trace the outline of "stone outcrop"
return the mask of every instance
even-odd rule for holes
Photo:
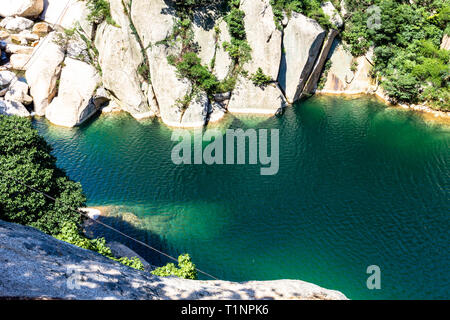
[[[43,10],[44,4],[44,0],[2,0],[0,8],[0,16],[7,17],[15,16],[28,17],[37,17]]]
[[[272,8],[269,0],[242,0],[240,8],[245,14],[244,21],[247,41],[252,50],[251,55],[251,60],[243,66],[250,74],[254,74],[260,67],[264,73],[273,79],[277,78],[279,70],[281,58],[282,31],[278,30],[275,24]]]
[[[263,87],[255,86],[252,81],[241,76],[238,80],[228,105],[228,111],[232,113],[246,113],[265,114],[274,115],[279,110],[285,107],[287,104],[282,92],[276,84],[269,84]]]
[[[238,283],[223,281],[210,281],[186,280],[173,277],[166,278],[154,276],[147,272],[135,270],[113,261],[97,253],[77,247],[44,234],[30,227],[0,221],[0,273],[2,277],[0,284],[0,297],[84,299],[227,299],[346,299],[345,295],[337,291],[325,289],[313,284],[297,280],[257,281]]]
[[[40,53],[33,56],[30,61],[26,74],[27,83],[29,84],[31,96],[33,97],[34,103],[35,113],[40,116],[43,116],[48,105],[51,101],[56,93],[56,86],[64,56],[65,49],[58,43],[59,37],[57,33],[53,32],[43,39],[35,49],[36,50],[40,50]]]
[[[131,31],[129,18],[124,11],[121,0],[110,0],[111,16],[121,28],[103,22],[98,28],[96,34],[95,45],[99,53],[98,61],[102,70],[102,78],[104,87],[111,92],[123,110],[127,111],[136,118],[141,118],[144,116],[153,115],[158,108],[155,99],[148,99],[147,92],[143,92],[141,83],[148,80],[143,78],[138,72],[138,68],[145,63],[138,41]]]
[[[303,15],[294,12],[290,18],[287,26],[284,32],[284,52],[281,64],[280,71],[278,78],[281,87],[284,91],[288,102],[292,103],[300,98],[303,89],[312,71],[317,58],[321,50],[323,41],[325,36],[325,32],[317,22]]]
[[[324,13],[329,19],[332,24],[337,28],[341,28],[342,27],[344,23],[342,18],[337,10],[334,6],[331,1],[328,1],[321,4],[321,7]]]
[[[22,31],[30,28],[34,25],[33,21],[26,18],[20,17],[7,17],[0,22],[0,27],[2,27],[9,30],[16,31]]]
[[[220,33],[217,37],[216,49],[215,54],[215,60],[213,72],[219,81],[223,81],[230,73],[233,66],[233,62],[228,53],[223,47],[224,43],[230,43],[231,39],[228,29],[227,23],[223,20],[220,20],[217,25]]]
[[[45,114],[46,118],[54,124],[67,127],[73,127],[81,124],[86,120],[94,113],[98,110],[96,105],[91,102],[91,98],[100,82],[100,78],[95,68],[87,63],[81,61],[66,57],[64,61],[64,66],[62,70],[59,87],[58,94],[46,109]]]
[[[1,100],[0,98],[0,114],[5,115],[9,115],[9,116],[13,115],[23,117],[27,117],[31,115],[22,103],[14,101],[9,101]]]
[[[29,87],[25,80],[26,79],[20,78],[13,82],[9,87],[4,97],[6,101],[13,101],[18,102],[22,104],[29,105],[32,103],[32,99],[28,94]]]
[[[62,27],[65,29],[70,29],[74,28],[78,23],[80,26],[86,34],[91,35],[92,33],[92,25],[87,19],[89,12],[86,6],[86,1],[74,0],[46,0],[44,8],[42,14],[40,15],[40,19],[52,25],[57,25]]]
[[[364,55],[355,59],[349,52],[344,49],[344,45],[340,41],[336,40],[330,59],[331,61],[331,67],[328,73],[326,82],[323,89],[319,92],[333,94],[358,94],[373,93],[377,88],[370,76],[369,73],[372,67],[371,60],[371,54]]]

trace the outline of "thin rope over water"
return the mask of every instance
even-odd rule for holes
[[[179,260],[147,244],[124,233],[102,222],[92,218],[87,214],[81,210],[72,208],[67,206],[67,209],[82,215],[92,221],[125,237],[139,244],[160,254],[176,262]],[[55,198],[19,180],[1,171],[0,173],[6,177],[11,179],[35,192],[39,193],[51,200],[57,202]],[[215,280],[219,280],[219,279],[210,274],[199,269],[195,268],[198,272],[207,276]]]

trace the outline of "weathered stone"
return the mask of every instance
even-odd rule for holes
[[[219,81],[223,81],[230,73],[233,66],[233,62],[228,52],[224,49],[223,45],[225,42],[230,43],[231,39],[226,21],[222,20],[218,23],[218,29],[220,30],[220,34],[218,36],[215,55],[215,60],[213,72]]]
[[[58,36],[56,32],[52,32],[38,44],[35,50],[40,50],[40,54],[35,54],[30,61],[28,69],[26,72],[26,78],[30,88],[30,92],[34,102],[35,113],[40,116],[43,116],[48,105],[52,100],[56,92],[56,84],[61,68],[61,63],[63,62],[65,49],[61,46],[57,40]]]
[[[274,115],[278,110],[285,107],[287,103],[286,102],[282,92],[275,84],[270,84],[264,87],[255,86],[252,81],[243,77],[239,77],[235,88],[228,105],[228,111],[232,113],[250,113]]]
[[[6,48],[6,52],[12,54],[17,54],[15,53],[22,54],[31,55],[34,49],[35,48],[27,46],[12,44],[14,43],[9,43]]]
[[[90,37],[92,33],[92,23],[88,21],[89,10],[86,6],[86,1],[72,0],[46,0],[43,12],[40,16],[40,19],[52,25],[58,25],[66,29],[72,29],[78,24],[84,32]]]
[[[70,58],[65,58],[64,65],[61,74],[58,94],[49,105],[45,111],[45,115],[48,120],[54,124],[67,127],[73,127],[81,124],[100,109],[100,108],[90,101],[100,81],[99,75],[94,67],[84,62]]]
[[[146,0],[133,0],[131,8],[131,15],[133,23],[140,37],[144,47],[154,44],[167,38],[172,33],[174,22],[174,9],[168,5],[168,1],[162,0],[154,0],[150,1]]]
[[[241,2],[240,8],[245,12],[245,16],[244,21],[247,41],[252,50],[251,55],[251,60],[245,64],[245,68],[250,74],[254,74],[260,67],[264,73],[274,79],[278,76],[281,58],[281,53],[282,33],[275,25],[272,7],[269,0],[246,0]]]
[[[32,29],[32,33],[37,35],[40,37],[42,37],[46,35],[50,32],[52,31],[52,29],[48,23],[44,22],[35,23]]]
[[[178,48],[168,48],[163,45],[152,46],[149,58],[150,60],[152,84],[158,103],[161,118],[163,122],[170,126],[181,126],[182,116],[182,111],[180,105],[180,100],[183,100],[191,91],[192,87],[190,82],[185,79],[179,79],[175,67],[169,64],[167,60],[168,55],[177,53]]]
[[[199,47],[198,54],[202,64],[210,67],[213,60],[215,56],[216,48],[215,44],[216,40],[216,34],[214,26],[215,26],[214,12],[203,8],[194,12],[193,17],[192,30],[194,35],[193,40]]]
[[[337,28],[341,28],[343,25],[343,20],[339,13],[334,6],[331,1],[328,1],[321,4],[321,7],[326,16],[328,16],[329,19],[332,24]]]
[[[20,102],[21,103],[27,105],[31,104],[32,100],[32,99],[28,94],[29,87],[25,80],[26,79],[21,78],[17,81],[14,81],[10,86],[7,93],[5,95],[5,100]]]
[[[0,281],[0,297],[11,297],[81,299],[122,299],[126,300],[155,299],[257,299],[347,299],[344,294],[337,291],[325,289],[313,284],[298,280],[254,281],[239,283],[224,281],[206,281],[181,279],[174,277],[158,277],[146,272],[133,269],[105,257],[95,252],[83,249],[59,240],[30,227],[0,221],[0,273],[5,281]],[[66,281],[75,275],[79,275],[77,283],[80,287],[74,290]]]
[[[372,80],[369,74],[373,64],[369,63],[370,56],[363,56],[355,58],[346,50],[341,42],[335,40],[336,44],[330,58],[331,62],[331,67],[328,72],[327,79],[323,89],[319,92],[334,94],[351,94],[372,93],[372,91],[376,89],[376,85],[372,83]],[[356,71],[352,71],[352,65],[355,70]]]
[[[7,17],[13,16],[30,17],[36,17],[42,12],[44,5],[44,0],[2,0],[0,8],[0,16]]]
[[[16,70],[23,71],[27,70],[31,56],[32,55],[26,54],[20,54],[19,53],[11,55],[10,60],[11,65],[12,69]]]
[[[202,92],[194,97],[188,107],[182,115],[180,127],[201,127],[205,125],[207,120],[209,108],[210,108],[209,100],[206,93]]]
[[[2,89],[8,87],[11,83],[11,82],[15,81],[17,77],[16,77],[15,73],[14,73],[10,71],[0,71],[0,89]]]
[[[281,87],[284,91],[287,99],[290,103],[294,102],[299,99],[303,89],[310,75],[316,60],[321,50],[323,41],[325,36],[325,32],[317,22],[301,14],[293,12],[289,22],[284,31],[284,53],[278,78]]]
[[[157,109],[157,105],[150,90],[151,98],[146,96],[147,91],[141,90],[141,84],[145,79],[139,74],[138,70],[145,62],[138,42],[129,27],[130,23],[128,18],[124,12],[121,0],[112,0],[110,3],[112,17],[122,28],[118,28],[110,25],[105,22],[100,25],[96,33],[95,45],[99,52],[98,61],[102,70],[103,83],[106,89],[113,93],[121,107],[125,111],[129,112],[132,116],[139,119],[143,117],[152,115],[151,109]]]
[[[0,27],[2,27],[9,30],[16,31],[22,31],[32,27],[33,25],[33,21],[22,17],[7,17],[0,22]]]
[[[5,115],[9,115],[9,116],[13,115],[22,117],[26,117],[30,116],[30,114],[26,108],[25,109],[24,105],[19,102],[14,101],[10,101],[0,100],[0,114]],[[0,291],[1,293],[1,288]]]
[[[209,123],[214,123],[219,121],[224,117],[226,113],[226,109],[221,103],[217,102],[213,102],[211,105],[209,112],[208,124]]]

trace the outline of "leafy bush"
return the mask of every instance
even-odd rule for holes
[[[114,21],[111,16],[110,10],[110,6],[109,1],[105,0],[87,0],[87,7],[90,11],[88,15],[88,20],[95,23],[99,24],[104,21],[106,20],[109,24],[113,25],[117,25]]]
[[[437,109],[450,110],[448,99],[449,93],[449,51],[439,49],[440,43],[450,20],[450,4],[443,0],[420,0],[413,3],[390,0],[347,0],[346,4],[351,16],[346,25],[343,38],[349,45],[351,53],[356,56],[363,55],[372,45],[374,49],[374,59],[375,65],[372,72],[381,79],[381,85],[393,101],[411,103],[424,102]],[[368,28],[367,23],[373,12],[367,10],[373,4],[380,8],[381,19],[379,28]]]
[[[292,12],[296,12],[301,13],[311,18],[316,20],[321,26],[327,29],[332,26],[328,18],[324,13],[320,6],[322,2],[319,0],[271,0],[270,3],[273,9],[275,22],[278,28],[282,29],[281,21],[283,20],[284,15],[290,16]]]
[[[259,67],[257,71],[251,78],[251,79],[254,85],[262,87],[265,86],[272,81],[271,77],[264,74],[262,69],[260,68]]]
[[[51,148],[32,126],[30,119],[11,116],[0,116],[0,219],[11,222],[32,226],[52,235],[60,233],[62,226],[66,221],[81,225],[82,220],[81,216],[70,209],[84,207],[86,199],[82,192],[81,185],[70,180],[63,171],[56,167],[56,159],[50,154]],[[45,192],[57,200],[55,202],[7,177],[3,173],[7,174],[38,190]]]
[[[138,270],[144,270],[144,267],[141,261],[137,257],[129,258],[125,257],[117,258],[112,255],[111,249],[107,246],[104,238],[89,239],[82,235],[79,229],[75,223],[71,222],[64,222],[60,233],[54,237],[58,239],[70,243],[79,247],[99,253],[113,260]]]
[[[178,257],[178,267],[176,267],[174,263],[169,263],[162,267],[156,269],[151,273],[158,276],[166,277],[169,276],[176,276],[185,279],[189,279],[196,280],[198,277],[195,265],[193,264],[189,255],[185,254]]]

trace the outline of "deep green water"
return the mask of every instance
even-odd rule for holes
[[[37,128],[52,145],[60,167],[64,168],[71,178],[82,183],[90,205],[119,205],[122,211],[132,212],[142,218],[145,231],[121,225],[126,231],[173,255],[189,252],[199,268],[223,279],[239,281],[288,278],[300,279],[341,291],[353,299],[374,299],[449,298],[449,261],[450,131],[442,126],[427,124],[416,114],[384,106],[370,99],[348,99],[329,97],[316,97],[288,109],[282,118],[238,117],[229,116],[219,127],[223,128],[278,128],[280,132],[280,170],[276,176],[260,176],[258,165],[208,165],[174,166],[169,155],[175,143],[170,140],[171,130],[155,120],[138,122],[126,115],[104,115],[78,129],[66,129],[49,126],[45,120],[36,121]],[[366,286],[366,267],[377,264],[381,269],[381,290],[368,290]]]

